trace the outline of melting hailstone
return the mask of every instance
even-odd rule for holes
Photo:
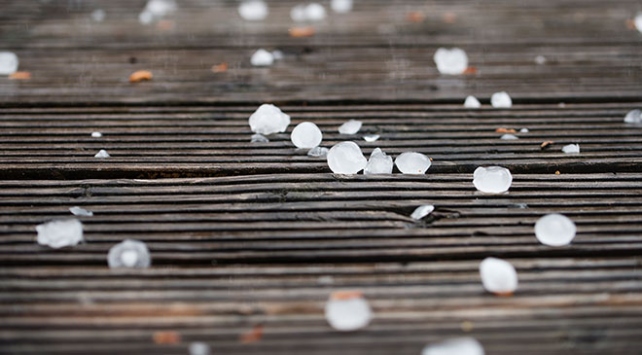
[[[516,291],[518,284],[518,280],[517,273],[513,265],[506,261],[498,258],[488,257],[482,261],[479,267],[483,287],[489,292],[501,295],[510,295]]]
[[[109,153],[106,150],[102,149],[97,153],[96,153],[94,157],[97,158],[109,158],[111,157]]]
[[[373,142],[377,141],[380,137],[380,135],[364,135],[363,138],[366,142]]]
[[[249,118],[249,123],[250,127],[253,132],[265,135],[276,133],[281,133],[285,131],[290,123],[290,116],[284,113],[277,107],[271,104],[262,104]]]
[[[250,0],[248,1],[244,1],[239,5],[238,10],[239,15],[245,20],[250,21],[258,21],[263,20],[267,17],[269,13],[268,6],[264,1],[260,0]]]
[[[351,291],[334,292],[330,297],[325,306],[325,317],[330,326],[336,330],[341,331],[354,331],[366,327],[369,323],[372,317],[372,312],[368,302],[360,292]]]
[[[512,100],[508,93],[504,92],[496,92],[498,93],[494,93],[491,97],[491,105],[495,108],[510,108],[512,105]]]
[[[636,16],[634,20],[634,23],[637,30],[642,33],[642,12],[639,12]]]
[[[252,56],[250,61],[253,66],[271,66],[274,62],[274,57],[272,53],[263,49],[258,49]]]
[[[638,109],[634,109],[627,113],[624,119],[624,122],[627,123],[639,124],[642,123],[642,110]]]
[[[431,165],[431,162],[429,158],[423,154],[415,152],[404,152],[395,159],[395,164],[399,170],[404,174],[424,174],[428,170]]]
[[[520,133],[529,133],[529,129],[527,128],[521,128],[520,131]]]
[[[146,4],[145,8],[139,15],[139,21],[143,24],[147,25],[156,20],[158,20],[176,11],[177,9],[177,4],[175,0],[149,0]]]
[[[75,207],[70,207],[69,210],[73,215],[78,216],[83,216],[90,217],[94,215],[93,212],[87,210],[77,206],[73,206]]]
[[[10,75],[14,73],[18,70],[19,60],[16,54],[12,52],[4,51],[0,51],[0,75]]]
[[[317,21],[321,21],[326,18],[326,13],[325,9],[321,4],[315,3],[311,3],[309,4],[304,4],[298,5],[292,8],[290,12],[290,16],[292,20],[296,22]]]
[[[208,344],[203,342],[191,342],[189,346],[189,355],[210,355],[210,348]]]
[[[340,134],[346,134],[350,135],[355,134],[360,130],[362,126],[362,122],[358,120],[351,119],[340,126],[338,130]]]
[[[474,176],[473,183],[477,190],[481,192],[493,194],[499,194],[508,191],[512,182],[512,176],[509,170],[505,168],[497,166],[491,166],[489,167],[478,167],[474,172]]]
[[[260,134],[255,134],[251,136],[251,143],[268,143],[269,141],[270,140],[266,137]]]
[[[536,237],[542,244],[549,246],[564,246],[569,244],[574,239],[576,232],[576,226],[574,222],[564,215],[558,214],[549,214],[540,218],[536,223],[534,228]]]
[[[467,96],[466,100],[465,98],[464,107],[467,108],[480,108],[481,106],[481,104],[477,98],[473,96]]]
[[[471,337],[463,337],[459,338],[453,338],[440,342],[427,345],[422,351],[421,355],[485,355],[483,347],[477,340]]]
[[[128,239],[115,245],[110,248],[107,259],[110,268],[145,268],[150,266],[151,262],[149,251],[145,243],[135,240]]]
[[[503,134],[500,138],[500,139],[505,140],[516,140],[520,138],[512,134]]]
[[[83,240],[83,227],[81,222],[77,219],[63,219],[61,220],[56,220],[41,224],[36,226],[38,244],[47,246],[56,249],[68,246],[75,246]]]
[[[339,13],[347,13],[351,11],[353,7],[353,0],[332,0],[331,3],[331,8],[334,12]]]
[[[365,168],[364,169],[364,175],[375,174],[391,174],[393,169],[393,163],[392,158],[384,153],[380,148],[376,148],[372,152]]]
[[[315,123],[309,122],[302,122],[296,126],[293,130],[291,134],[291,140],[294,145],[298,148],[313,148],[317,146],[321,143],[322,139],[322,132]]]
[[[539,65],[543,65],[546,64],[547,60],[543,55],[539,55],[535,57],[535,63]]]
[[[91,17],[93,21],[98,22],[103,22],[106,16],[106,12],[102,9],[96,9],[91,13]]]
[[[563,152],[567,154],[575,154],[580,153],[580,148],[579,144],[568,144],[570,145],[565,145],[562,149]]]
[[[454,75],[463,74],[468,67],[468,58],[466,52],[459,48],[453,48],[449,49],[443,48],[439,48],[435,53],[433,57],[434,61],[436,64],[437,68],[441,74]]]
[[[97,132],[92,132],[91,135],[91,137],[95,138],[99,138],[103,136],[101,132],[99,132],[95,131]]]
[[[434,205],[422,205],[418,207],[417,207],[410,216],[412,218],[416,220],[420,220],[428,215],[433,212],[435,208]]]
[[[307,155],[313,157],[319,157],[323,158],[327,157],[327,156],[329,149],[324,147],[318,147],[318,146],[313,148],[308,151]]]
[[[367,164],[367,160],[364,156],[359,146],[353,142],[342,142],[335,145],[328,151],[327,160],[329,166],[333,173],[340,174],[355,174],[364,169]]]

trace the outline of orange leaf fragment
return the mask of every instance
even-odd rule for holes
[[[211,71],[215,73],[223,73],[227,71],[228,69],[228,65],[226,62],[222,62],[222,63],[212,66]]]
[[[293,27],[288,30],[290,36],[296,38],[310,37],[314,35],[315,35],[315,31],[314,27],[310,26],[305,26],[307,27]]]
[[[10,74],[8,78],[11,80],[27,80],[31,79],[31,73],[26,71],[18,71],[11,74]]]
[[[555,143],[552,141],[546,141],[542,143],[541,143],[540,147],[543,151],[545,149],[550,145]]]
[[[456,14],[452,12],[447,12],[442,15],[442,21],[447,24],[452,24],[456,22]]]
[[[180,334],[174,331],[158,331],[153,334],[153,340],[155,344],[177,344],[181,342],[181,338]]]
[[[254,343],[259,341],[262,339],[263,335],[263,325],[259,324],[253,327],[249,332],[245,333],[240,336],[240,342],[244,344]]]
[[[627,19],[626,21],[626,25],[627,29],[632,30],[636,30],[635,21],[631,19]]]
[[[129,80],[132,83],[134,83],[142,81],[146,81],[150,80],[154,77],[153,76],[151,72],[146,70],[140,70],[135,72],[130,75]]]
[[[363,298],[363,294],[361,291],[351,290],[349,291],[336,291],[331,294],[330,297],[331,300],[347,300],[359,298]]]
[[[469,75],[476,74],[478,72],[477,68],[473,66],[468,66],[463,73],[465,75]]]
[[[423,22],[425,20],[425,16],[422,12],[418,11],[411,11],[413,12],[409,12],[406,16],[406,19],[408,22],[417,23]]]
[[[496,133],[516,133],[516,130],[514,129],[512,129],[501,127],[495,130]]]
[[[161,20],[157,22],[156,27],[158,30],[165,31],[169,31],[174,29],[175,25],[174,21],[170,20]]]

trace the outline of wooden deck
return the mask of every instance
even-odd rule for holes
[[[642,35],[629,22],[641,8],[639,1],[545,0],[529,3],[508,0],[356,1],[354,12],[342,15],[330,12],[311,38],[289,37],[291,1],[270,2],[269,20],[253,23],[240,21],[233,1],[179,0],[179,11],[159,25],[142,26],[136,19],[146,1],[0,1],[0,50],[13,50],[20,58],[20,69],[32,73],[31,80],[0,80],[0,354],[186,354],[191,341],[207,342],[215,354],[419,354],[426,343],[463,335],[477,338],[489,354],[642,354],[642,127],[623,123],[625,113],[642,105]],[[393,156],[413,149],[434,160],[426,175],[333,176],[324,159],[312,158],[289,142],[290,130],[301,121],[314,121],[324,132],[323,146],[356,139],[367,155],[377,146]],[[322,310],[331,291],[362,290],[376,316],[368,328],[354,333],[338,333],[326,324]],[[86,244],[55,251],[35,244],[35,225],[68,215],[71,206],[82,206],[96,215],[83,218]],[[512,298],[497,297],[484,291],[479,278],[478,263],[488,255],[507,259],[516,266],[521,286]],[[249,116],[263,102],[274,102],[293,118],[289,130],[266,143],[250,144]],[[555,248],[540,245],[533,234],[533,222],[546,213],[564,213],[577,223],[578,235],[570,246]],[[108,248],[127,237],[147,242],[154,266],[143,270],[110,270],[105,262]],[[509,194],[482,195],[471,185],[473,169],[487,165],[505,165],[515,177]],[[442,46],[465,48],[476,73],[456,77],[439,75],[432,60],[433,51]],[[252,68],[248,58],[259,47],[284,51],[285,58],[269,68]],[[508,91],[515,103],[511,109],[491,109],[488,98],[495,91]],[[352,118],[364,121],[359,136],[339,135],[337,126]],[[417,205],[435,204],[436,212],[419,223],[408,217]],[[130,84],[128,76],[140,68],[154,72],[153,81]],[[530,129],[517,140],[500,140],[499,128]],[[239,337],[262,324],[263,338],[244,344]],[[463,109],[465,96],[476,95],[485,106],[478,110]],[[563,154],[562,145],[580,143],[580,155]],[[105,9],[105,22],[92,22],[90,12]],[[213,74],[211,66],[226,62],[229,70]],[[100,161],[93,156],[105,148],[113,157]],[[382,136],[371,144],[360,139],[364,133]],[[555,141],[546,150],[539,147],[543,141]],[[92,131],[102,131],[103,138],[91,138]]]

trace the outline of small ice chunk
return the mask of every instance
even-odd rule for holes
[[[99,138],[103,136],[101,132],[99,132],[95,131],[97,132],[92,132],[91,135],[91,137],[95,138]]]
[[[505,140],[516,140],[520,138],[512,134],[503,134],[500,138],[500,139]]]
[[[94,157],[97,158],[109,158],[111,157],[109,153],[106,150],[102,149],[97,153],[96,153]]]
[[[332,0],[331,3],[331,8],[334,12],[339,13],[347,13],[351,11],[353,7],[353,0]]]
[[[303,4],[297,5],[292,8],[290,12],[290,16],[293,21],[298,22],[315,21],[319,21],[323,20],[326,16],[326,12],[324,7],[320,4],[316,3],[312,3],[308,4]]]
[[[284,58],[284,53],[280,50],[276,50],[272,51],[273,60],[283,60]]]
[[[106,16],[106,12],[102,9],[96,9],[91,13],[91,17],[93,21],[98,22],[103,22]]]
[[[268,143],[269,141],[269,139],[261,134],[255,134],[251,136],[251,143]]]
[[[290,16],[293,21],[298,22],[305,22],[306,20],[306,15],[305,13],[306,5],[302,4],[293,7],[290,12]]]
[[[464,107],[467,108],[480,108],[481,106],[481,104],[477,98],[473,96],[467,96],[466,100],[465,98]]]
[[[208,344],[203,342],[191,342],[189,346],[189,355],[210,355],[210,348]]]
[[[317,278],[317,284],[322,285],[330,285],[334,284],[335,280],[334,280],[333,276],[329,275],[325,275]]]
[[[362,126],[362,122],[358,120],[351,119],[340,126],[338,130],[340,134],[346,134],[350,135],[355,134],[360,130]]]
[[[360,292],[335,292],[330,297],[325,306],[325,317],[330,326],[336,330],[341,331],[354,331],[366,327],[369,323],[372,317],[372,311],[366,299],[362,296]]]
[[[539,65],[543,65],[546,64],[547,60],[543,55],[539,55],[535,57],[535,63]]]
[[[329,149],[324,147],[320,147],[318,146],[313,148],[308,151],[307,155],[313,157],[319,157],[323,158],[327,157],[327,156]]]
[[[290,116],[282,112],[277,106],[270,104],[262,104],[249,118],[249,124],[252,131],[261,134],[266,135],[285,132],[290,122]]]
[[[623,122],[627,123],[640,124],[642,123],[642,110],[638,109],[636,109],[629,111],[626,115]]]
[[[512,100],[510,96],[505,92],[496,92],[498,93],[494,93],[491,97],[491,105],[495,108],[510,108],[512,105]]]
[[[512,175],[508,169],[498,166],[491,166],[487,167],[478,167],[474,172],[474,176],[473,183],[478,191],[491,194],[499,194],[508,191],[512,183]]]
[[[377,141],[380,137],[380,135],[364,135],[363,138],[366,142],[373,142]]]
[[[16,54],[12,52],[4,51],[0,51],[0,75],[10,75],[14,73],[18,70],[19,60]]]
[[[268,17],[269,12],[268,5],[264,1],[260,0],[250,0],[248,1],[244,1],[239,5],[238,10],[239,15],[246,21],[258,21],[263,20]]]
[[[529,133],[529,129],[527,128],[521,128],[520,131],[520,133]]]
[[[518,284],[518,278],[515,268],[508,262],[504,260],[492,257],[488,257],[481,262],[479,269],[482,281],[483,287],[489,292],[502,295],[510,295],[516,291]]]
[[[398,156],[395,160],[395,164],[399,170],[404,174],[424,174],[428,170],[431,165],[430,159],[425,155],[420,153],[414,152],[404,152]]]
[[[563,152],[567,154],[576,154],[580,153],[580,148],[579,144],[568,144],[570,145],[565,145],[562,149]]]
[[[335,145],[328,151],[327,157],[327,161],[330,168],[335,174],[355,174],[364,169],[367,165],[367,161],[360,148],[356,143],[347,141],[346,142],[342,142]]]
[[[576,232],[576,226],[574,222],[566,216],[559,214],[549,214],[540,218],[536,223],[534,228],[536,237],[542,244],[549,246],[564,246],[569,244],[574,239]]]
[[[459,48],[453,48],[449,49],[445,48],[439,48],[435,53],[433,57],[438,69],[441,74],[454,75],[463,74],[468,67],[468,58],[466,52]]]
[[[89,211],[78,206],[74,206],[74,207],[69,208],[69,210],[73,215],[78,216],[83,216],[90,217],[94,215],[93,212]]]
[[[293,130],[291,134],[291,140],[294,145],[298,148],[313,148],[317,146],[321,143],[322,139],[322,132],[315,123],[309,122],[302,122],[296,126]]]
[[[365,168],[364,169],[364,175],[375,174],[391,174],[393,169],[393,163],[392,158],[385,153],[379,148],[375,148],[372,152]]]
[[[634,20],[634,23],[637,30],[642,33],[642,12],[639,12],[636,16]]]
[[[177,4],[175,0],[149,0],[146,5],[144,11],[148,11],[156,19],[158,19],[168,15],[176,11],[177,9]]]
[[[410,216],[412,218],[416,220],[420,220],[428,215],[433,212],[435,208],[434,205],[422,205],[418,207],[417,207]]]
[[[477,340],[471,337],[462,337],[460,338],[456,338],[448,339],[444,341],[427,345],[422,351],[421,355],[485,355],[483,347]]]
[[[122,242],[115,245],[110,248],[107,259],[110,268],[120,268],[124,267],[131,268],[145,268],[150,266],[151,262],[149,251],[145,243],[137,240],[127,239]]]
[[[148,25],[153,22],[154,18],[153,14],[149,11],[145,10],[139,14],[139,22],[144,25]]]
[[[56,220],[41,224],[36,226],[37,234],[37,242],[41,245],[46,245],[52,248],[56,249],[68,246],[74,246],[83,241],[83,227],[81,222],[77,219],[64,219],[60,220]]]
[[[254,66],[271,66],[274,62],[274,57],[271,52],[267,51],[263,49],[259,49],[252,55],[251,60],[251,64]]]

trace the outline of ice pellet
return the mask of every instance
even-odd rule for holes
[[[362,122],[358,120],[351,119],[340,126],[338,130],[340,134],[346,134],[350,135],[355,134],[360,130],[362,126]]]
[[[624,120],[625,123],[640,124],[642,123],[642,110],[638,109],[635,109],[628,112],[625,117]]]
[[[94,215],[93,212],[87,210],[83,208],[76,206],[69,208],[69,210],[73,215],[78,216],[85,216],[90,217]]]
[[[106,158],[110,158],[110,155],[106,150],[102,149],[97,153],[96,153],[94,157],[97,158],[102,158],[102,159]]]
[[[495,108],[510,108],[512,105],[512,100],[510,96],[505,92],[496,92],[498,93],[494,93],[491,97],[491,105]]]
[[[0,75],[10,75],[14,73],[18,70],[19,60],[16,54],[12,52],[4,51],[0,51]]]
[[[99,138],[103,136],[101,132],[92,132],[91,135],[91,137],[95,138]]]
[[[137,240],[128,239],[115,245],[110,248],[107,259],[110,268],[145,268],[150,266],[151,262],[149,251],[145,243]]]
[[[415,152],[404,152],[398,156],[395,160],[395,164],[399,170],[404,174],[424,174],[428,170],[431,165],[431,162],[429,158],[423,154]]]
[[[541,243],[548,246],[564,246],[569,244],[574,239],[576,232],[576,226],[574,222],[566,216],[559,214],[549,214],[540,218],[535,224],[534,228],[536,237],[539,241]]]
[[[539,55],[535,57],[535,63],[539,65],[544,65],[547,61],[546,57],[543,56],[543,55]]]
[[[334,12],[339,13],[347,13],[351,11],[353,7],[353,0],[332,0],[331,3],[331,8]]]
[[[161,18],[170,14],[177,10],[177,4],[175,0],[149,0],[146,5],[144,11],[148,11],[156,18]]]
[[[460,338],[456,338],[448,339],[438,343],[428,344],[422,351],[421,355],[485,355],[483,347],[477,340],[471,337],[462,337]]]
[[[252,56],[250,61],[253,66],[271,66],[274,62],[274,58],[271,52],[267,51],[263,49],[258,49]]]
[[[75,246],[83,240],[83,227],[81,222],[77,219],[63,219],[52,221],[42,224],[36,226],[38,244],[48,246],[55,249],[70,246]]]
[[[307,5],[301,4],[293,7],[290,12],[290,16],[293,21],[298,22],[303,22],[307,21],[305,12],[306,6]]]
[[[255,134],[251,136],[251,143],[268,143],[269,141],[269,139],[261,134]]]
[[[499,166],[491,166],[487,167],[478,167],[474,172],[473,185],[481,192],[492,194],[499,194],[508,191],[512,183],[512,176],[509,170]]]
[[[250,21],[258,21],[263,20],[268,17],[269,12],[268,5],[264,1],[260,0],[251,0],[247,1],[244,1],[239,5],[238,10],[239,15],[245,20]]]
[[[481,104],[477,98],[473,96],[467,96],[464,103],[464,107],[467,108],[480,108],[481,106]]]
[[[290,122],[290,116],[284,113],[277,107],[271,104],[262,104],[249,118],[249,124],[252,131],[261,134],[266,135],[285,132]]]
[[[420,220],[434,211],[435,208],[434,205],[421,205],[414,210],[410,216],[412,218],[416,220]]]
[[[323,20],[326,16],[326,12],[324,7],[320,4],[316,3],[312,3],[308,4],[304,4],[298,5],[292,8],[290,12],[290,16],[293,21],[298,22],[315,21],[319,21]]]
[[[327,156],[329,149],[324,147],[318,147],[318,146],[313,148],[308,151],[307,155],[313,157],[319,157],[323,158],[327,157]]]
[[[453,48],[449,49],[445,48],[439,48],[435,53],[433,57],[434,61],[436,64],[437,68],[441,74],[454,75],[463,74],[468,67],[468,58],[466,52],[459,48]]]
[[[313,148],[317,146],[321,143],[322,139],[322,132],[315,123],[309,122],[302,122],[296,126],[293,130],[291,134],[291,140],[294,145],[298,148]]]
[[[152,13],[148,11],[144,10],[146,11],[142,11],[139,15],[139,22],[144,25],[147,25],[151,23],[154,19],[154,17]]]
[[[364,169],[367,165],[367,161],[360,148],[356,143],[347,141],[349,142],[342,142],[335,145],[328,151],[327,160],[329,166],[333,173],[340,174],[355,174]]]
[[[520,133],[529,133],[529,129],[527,128],[521,128],[520,131]]]
[[[634,20],[634,23],[637,30],[642,33],[642,12],[639,12],[636,16]]]
[[[189,355],[210,355],[210,348],[208,344],[203,342],[191,342],[189,346]]]
[[[364,135],[363,138],[366,142],[373,142],[377,141],[380,137],[380,135]]]
[[[500,138],[500,139],[505,140],[516,140],[520,138],[512,134],[503,134]]]
[[[282,60],[284,57],[284,53],[280,50],[276,50],[272,51],[273,60]]]
[[[517,273],[512,264],[504,260],[492,257],[488,257],[482,261],[479,268],[483,286],[488,292],[500,295],[511,295],[517,289],[518,283]]]
[[[103,22],[106,16],[106,12],[102,9],[96,9],[91,13],[91,17],[93,21],[98,22]]]
[[[365,168],[364,169],[364,175],[375,174],[391,174],[393,169],[393,163],[392,158],[385,153],[379,148],[375,148],[372,152]]]
[[[563,152],[567,154],[575,154],[580,153],[580,148],[579,144],[568,144],[570,145],[565,145],[562,149]]]
[[[335,292],[330,297],[325,306],[325,317],[330,326],[336,330],[341,331],[354,331],[366,327],[369,323],[372,317],[372,311],[367,301],[360,292]]]

